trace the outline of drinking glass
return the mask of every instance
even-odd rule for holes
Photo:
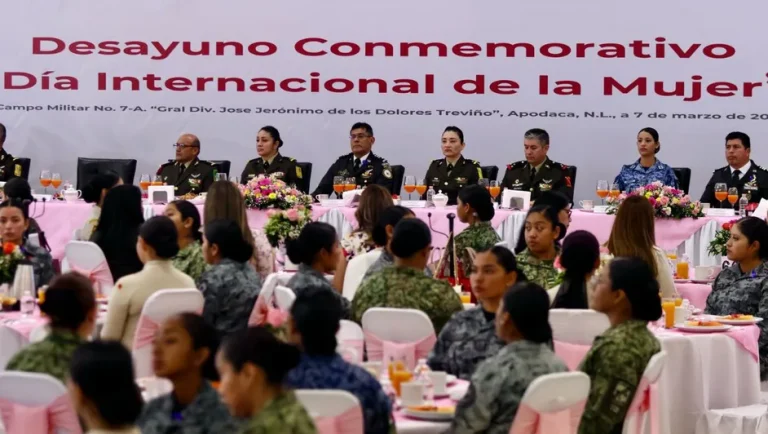
[[[62,181],[60,173],[53,173],[51,177],[51,184],[54,188],[56,190],[61,185]]]
[[[228,177],[226,173],[217,173],[217,181],[227,181],[228,179]]]
[[[351,191],[355,190],[356,186],[356,178],[354,177],[347,177],[345,181],[344,187],[344,191]]]
[[[140,185],[141,190],[147,191],[149,186],[151,185],[151,179],[149,174],[142,174],[140,177],[139,185]]]
[[[609,196],[612,198],[618,198],[621,192],[619,188],[619,187],[618,183],[612,183],[610,186],[609,192]]]
[[[230,180],[233,184],[238,185],[239,185],[239,180],[238,176],[234,176],[230,177]]]
[[[156,186],[160,186],[164,185],[164,183],[161,175],[154,175],[152,178],[152,180],[151,185]]]
[[[727,198],[732,207],[735,208],[735,204],[739,201],[738,189],[734,187],[728,189],[728,193]]]
[[[345,178],[341,176],[335,176],[333,179],[333,189],[336,194],[337,198],[339,199],[341,198],[341,194],[344,190],[345,186]]]
[[[489,191],[494,201],[495,201],[501,191],[498,181],[490,181]]]
[[[44,193],[47,194],[47,188],[51,183],[51,172],[45,169],[41,171],[40,178],[40,183],[44,188]]]
[[[405,177],[404,184],[404,189],[408,195],[408,199],[410,200],[411,199],[411,195],[416,189],[416,180],[414,176],[409,175]]]
[[[601,198],[601,202],[604,206],[604,201],[605,197],[607,197],[609,193],[609,185],[607,181],[605,180],[598,180],[597,183],[597,195]]]
[[[727,184],[723,183],[716,183],[714,187],[715,197],[720,203],[720,208],[723,208],[723,201],[727,199],[728,191]]]
[[[416,188],[415,186],[416,191],[419,196],[419,200],[420,200],[422,196],[426,193],[427,189],[426,181],[422,178],[416,180]]]

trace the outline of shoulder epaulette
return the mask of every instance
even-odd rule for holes
[[[161,168],[171,165],[175,164],[175,160],[171,160],[173,161],[169,161],[160,165],[160,169]]]
[[[714,170],[713,173],[715,172],[728,170],[729,168],[729,166],[727,166],[717,169]]]
[[[522,160],[522,161],[515,162],[507,165],[507,169],[509,170],[513,169],[522,168],[527,162],[526,160]]]
[[[476,160],[471,160],[473,165],[478,166],[480,166],[480,163]]]

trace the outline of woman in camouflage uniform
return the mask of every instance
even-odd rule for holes
[[[459,312],[452,317],[440,333],[428,360],[429,367],[436,371],[443,371],[469,381],[477,365],[489,357],[494,355],[505,345],[496,334],[494,323],[499,304],[506,290],[517,282],[527,280],[518,268],[514,255],[506,247],[496,246],[491,249],[477,253],[470,277],[472,289],[479,303],[477,307]]]
[[[300,353],[297,347],[280,342],[272,334],[262,327],[253,327],[230,336],[224,343],[217,356],[216,363],[221,379],[219,391],[233,416],[240,418],[251,418],[238,433],[243,434],[313,434],[317,432],[312,420],[293,392],[283,386],[287,373],[296,367],[300,360]]]
[[[202,247],[201,218],[196,206],[185,200],[178,200],[170,203],[165,209],[164,214],[172,220],[177,230],[178,238],[179,251],[173,259],[174,266],[197,281],[207,267],[202,252]]]
[[[551,206],[545,205],[535,205],[529,211],[526,217],[524,228],[527,248],[517,255],[518,265],[525,274],[529,281],[537,283],[547,290],[558,284],[559,273],[554,267],[554,261],[559,253],[559,249],[556,243],[561,237],[565,230],[564,225],[558,220],[558,210]]]
[[[579,434],[593,434],[597,433],[618,434],[622,432],[624,420],[646,367],[652,356],[661,350],[660,343],[648,328],[648,322],[658,320],[661,316],[661,300],[659,296],[659,286],[649,265],[641,258],[616,258],[600,274],[594,287],[590,289],[589,304],[591,309],[604,313],[609,319],[611,327],[595,340],[579,369],[591,377],[590,391],[579,428]]]
[[[455,418],[448,433],[455,434],[486,433],[491,434],[508,434],[526,389],[537,378],[543,375],[567,371],[566,365],[551,350],[552,330],[548,321],[549,297],[539,285],[525,282],[517,284],[506,292],[498,309],[495,320],[497,334],[506,344],[499,352],[479,365],[472,377],[470,386],[466,394],[457,405]]]
[[[726,245],[728,259],[734,261],[732,266],[724,270],[717,276],[707,300],[705,312],[713,315],[747,314],[764,318],[768,318],[768,267],[765,262],[768,257],[768,224],[758,217],[748,217],[740,220],[732,226],[730,238]],[[761,380],[765,381],[768,377],[768,326],[765,321],[756,324],[760,329],[760,335],[758,340]]]

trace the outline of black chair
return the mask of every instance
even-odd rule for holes
[[[689,192],[690,181],[692,172],[690,168],[673,168],[679,185],[680,190],[682,190],[687,193]]]
[[[21,177],[28,181],[29,172],[30,172],[31,159],[29,158],[17,158],[18,163],[20,164],[22,169],[21,173]]]
[[[573,191],[575,191],[576,183],[577,167],[575,166],[568,166],[567,170],[571,180],[571,186]]]
[[[393,179],[393,191],[390,193],[400,195],[405,171],[404,166],[400,165],[392,165],[391,167]]]
[[[77,164],[77,175],[76,188],[79,190],[89,182],[93,176],[106,171],[113,171],[117,173],[123,181],[124,184],[132,185],[136,170],[137,160],[133,159],[105,159],[87,158],[79,157]]]
[[[226,174],[228,179],[229,179],[229,175],[230,171],[231,163],[229,160],[206,160],[216,165],[217,174],[218,173],[222,173]]]
[[[493,181],[497,180],[499,170],[499,166],[481,166],[481,170],[483,175],[483,178],[490,180],[488,181]]]
[[[297,162],[296,164],[301,170],[302,174],[301,185],[296,185],[299,190],[308,194],[310,193],[310,186],[312,170],[312,163],[308,162]]]

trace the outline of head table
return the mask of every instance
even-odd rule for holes
[[[722,262],[720,257],[710,257],[706,252],[707,246],[723,223],[734,219],[732,217],[706,217],[697,219],[668,220],[656,219],[656,241],[658,246],[665,250],[676,250],[679,255],[687,254],[694,265],[718,265]],[[92,206],[81,201],[71,203],[57,201],[44,204],[37,203],[30,213],[37,221],[45,233],[55,259],[63,258],[64,247],[72,238],[75,230],[81,228],[89,218]],[[584,230],[592,232],[601,243],[605,243],[609,236],[615,216],[574,210],[569,231]],[[433,247],[443,247],[447,244],[448,222],[447,215],[451,213],[456,214],[456,207],[443,208],[412,208],[418,218],[428,223],[433,230]],[[520,229],[524,226],[525,211],[498,209],[491,223],[503,240],[511,246],[516,244]],[[312,211],[314,219],[326,222],[334,226],[339,234],[343,235],[351,231],[356,227],[355,208],[346,207],[330,208],[315,206]],[[266,211],[256,210],[247,210],[249,225],[254,229],[262,229],[267,220]],[[154,204],[144,206],[145,217],[161,214],[166,205]],[[466,224],[460,222],[457,217],[454,228],[457,233],[465,228]],[[197,205],[202,214],[203,204]]]

